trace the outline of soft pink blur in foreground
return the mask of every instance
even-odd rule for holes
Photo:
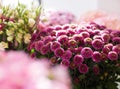
[[[31,60],[27,55],[22,52],[7,52],[9,53],[4,52],[0,52],[0,89],[71,89],[70,84],[71,86],[70,78],[66,69],[61,66],[51,67],[50,67],[49,63],[44,60],[46,59],[44,59],[40,61]]]

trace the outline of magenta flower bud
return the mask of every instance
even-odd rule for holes
[[[34,47],[35,49],[35,42],[31,43],[30,42],[29,50],[33,49]]]
[[[57,48],[54,52],[54,54],[58,57],[62,57],[64,53],[64,49],[62,48]]]
[[[50,48],[53,52],[54,51],[58,48],[60,48],[61,44],[57,41],[55,41],[51,43]]]
[[[111,38],[109,34],[102,34],[102,36],[101,37],[104,42],[105,43],[109,43],[109,42]]]
[[[70,50],[66,50],[68,51],[65,51],[62,57],[62,59],[66,59],[69,60],[72,56],[72,52]]]
[[[68,43],[69,47],[76,47],[77,46],[77,42],[76,41],[71,39],[71,40],[68,41]]]
[[[79,72],[84,74],[88,72],[88,66],[85,64],[81,64],[79,67]]]
[[[80,35],[84,38],[90,37],[90,34],[87,32],[81,32]]]
[[[59,42],[63,45],[67,43],[69,39],[68,36],[64,35],[60,36],[59,36],[57,40],[59,41],[57,42]]]
[[[120,44],[113,46],[112,51],[114,51],[118,53],[120,56]]]
[[[67,35],[67,32],[64,30],[60,30],[58,31],[57,32],[57,37],[63,35]]]
[[[113,51],[111,51],[108,53],[108,57],[111,61],[115,60],[118,60],[118,56],[117,52]]]
[[[99,50],[103,48],[104,42],[103,44],[102,40],[99,39],[95,39],[92,41],[92,45],[94,49]]]
[[[85,38],[84,40],[84,44],[87,46],[91,46],[92,44],[92,39],[90,38]]]
[[[120,44],[120,37],[114,37],[112,40],[113,43],[116,44]]]
[[[75,55],[73,59],[73,62],[77,65],[79,65],[83,63],[84,59],[82,56],[83,55]]]
[[[84,47],[81,51],[81,55],[85,58],[91,58],[93,54],[93,50],[92,49],[88,47]]]
[[[40,51],[41,47],[44,45],[43,41],[40,40],[40,41],[35,42],[35,50]]]
[[[100,70],[98,66],[93,66],[93,71],[95,75],[98,75],[100,72]]]
[[[102,56],[100,52],[96,51],[93,52],[92,60],[95,62],[100,62],[102,60]]]
[[[70,61],[68,60],[62,60],[61,64],[67,67],[69,67],[70,63]]]

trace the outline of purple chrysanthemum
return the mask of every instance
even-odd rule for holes
[[[117,52],[113,51],[110,51],[108,54],[108,58],[113,61],[114,60],[118,60],[118,56]]]
[[[94,51],[92,58],[93,61],[96,62],[100,62],[102,60],[102,56],[100,52],[96,51]]]
[[[52,37],[50,36],[45,36],[43,39],[44,44],[46,44],[52,41]]]
[[[112,50],[116,52],[120,55],[120,44],[113,46]]]
[[[88,72],[88,66],[85,64],[81,64],[79,67],[79,72],[84,74]]]
[[[73,62],[77,65],[79,65],[83,63],[84,59],[82,56],[83,55],[75,55],[73,59]]]
[[[62,59],[66,59],[69,60],[72,56],[72,52],[70,50],[66,50],[68,51],[65,51],[62,57]]]
[[[77,46],[77,42],[76,41],[71,39],[71,40],[68,41],[68,43],[69,47],[76,47]]]
[[[41,47],[45,44],[44,43],[43,41],[39,41],[35,42],[35,50],[40,51]]]
[[[102,52],[106,54],[108,54],[111,50],[107,47],[103,47]]]
[[[109,43],[109,42],[111,38],[109,34],[102,34],[102,36],[101,37],[104,42],[105,43]]]
[[[111,51],[113,47],[113,44],[111,43],[107,43],[109,44],[104,45],[104,47],[108,47]]]
[[[55,41],[51,43],[50,48],[53,52],[54,51],[58,48],[60,48],[61,44],[57,41]]]
[[[120,37],[114,37],[112,40],[113,43],[116,44],[120,44]]]
[[[57,36],[66,35],[67,35],[67,32],[64,30],[60,30],[58,31],[57,32]]]
[[[44,55],[48,53],[49,51],[49,46],[47,45],[43,45],[45,46],[42,46],[40,51],[42,55]]]
[[[68,36],[64,35],[60,36],[59,36],[57,40],[58,40],[58,43],[59,41],[62,45],[67,43],[69,39]]]
[[[90,38],[85,38],[84,40],[84,44],[88,46],[91,46],[92,44],[92,39]]]
[[[61,64],[67,67],[69,67],[70,63],[70,61],[68,60],[62,60]]]
[[[92,49],[88,47],[84,47],[81,51],[81,55],[85,58],[91,58],[93,54],[93,53]]]
[[[92,42],[92,45],[94,49],[98,50],[102,49],[104,44],[102,40],[98,39],[94,39]]]
[[[90,37],[90,34],[87,32],[81,32],[80,35],[84,38]]]
[[[58,57],[62,57],[64,53],[64,49],[60,47],[61,48],[57,48],[54,52],[54,54]]]

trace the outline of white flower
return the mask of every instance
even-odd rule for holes
[[[2,41],[1,43],[0,41],[0,49],[3,49],[8,48],[8,43],[6,43]]]
[[[21,19],[19,19],[18,22],[22,24],[24,24],[24,21]]]
[[[24,40],[25,44],[28,44],[29,43],[31,38],[31,34],[25,34],[24,36]]]
[[[30,27],[33,27],[34,23],[35,25],[35,20],[31,18],[30,17],[28,23]]]
[[[20,43],[21,43],[23,34],[21,33],[17,33],[16,40]]]
[[[14,35],[14,31],[12,30],[6,30],[6,34],[9,36],[13,36]]]
[[[13,42],[13,36],[9,36],[8,38],[7,36],[7,41],[11,42],[12,40]]]

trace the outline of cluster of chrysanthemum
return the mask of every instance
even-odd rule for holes
[[[43,59],[40,61],[32,59],[25,54],[26,53],[20,52],[14,52],[10,51],[12,52],[0,52],[0,88],[3,89],[62,89],[71,89],[71,85],[70,78],[67,71],[64,67],[61,66],[51,67],[50,66],[46,59]]]
[[[83,26],[75,25],[74,24],[68,25],[59,26],[51,27],[45,29],[41,31],[39,31],[33,34],[32,37],[31,42],[28,48],[28,49],[32,51],[32,56],[36,56],[41,55],[50,58],[50,61],[54,64],[59,63],[68,67],[71,69],[78,69],[80,73],[87,73],[89,70],[88,61],[92,61],[93,63],[93,73],[94,71],[96,75],[97,74],[99,73],[99,67],[95,65],[101,62],[108,61],[117,61],[119,57],[120,53],[120,31],[110,30],[108,30],[105,26],[101,26],[97,24],[93,23],[91,23]]]
[[[71,12],[59,11],[48,11],[44,12],[41,16],[41,19],[42,23],[43,23],[48,26],[61,25],[73,23],[75,22],[75,18],[74,14],[70,13]]]
[[[1,43],[0,47],[3,48],[8,48],[12,49],[16,47],[17,49],[20,45],[24,45],[25,43],[25,45],[29,43],[31,38],[31,34],[33,33],[35,29],[35,25],[36,19],[38,15],[38,8],[31,9],[27,9],[27,7],[23,6],[25,5],[20,4],[14,8],[9,6],[2,6],[2,8],[0,10],[0,43],[1,41],[0,45]]]

